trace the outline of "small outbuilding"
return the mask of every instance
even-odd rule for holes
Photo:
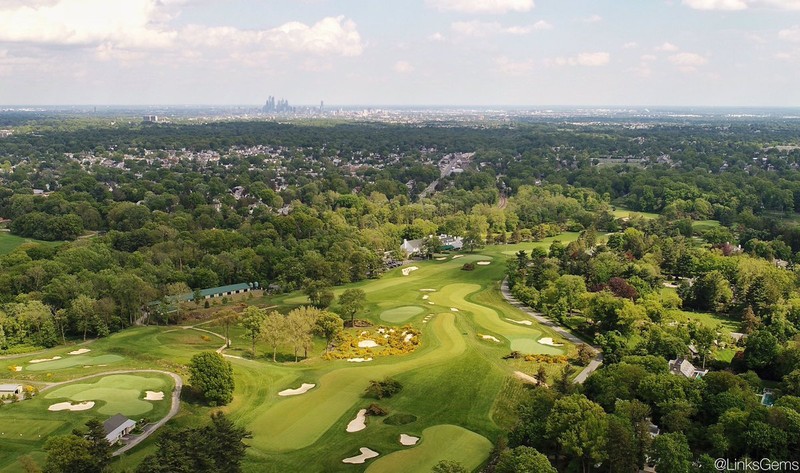
[[[123,437],[131,432],[136,426],[136,422],[120,414],[116,414],[104,422],[103,426],[106,433],[106,440],[112,445],[116,444]]]
[[[18,384],[0,384],[0,397],[11,395],[19,395],[23,393],[23,386]]]

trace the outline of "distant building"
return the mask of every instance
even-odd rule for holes
[[[23,390],[23,386],[16,384],[0,384],[0,397],[4,396],[13,395],[18,395],[22,394]]]
[[[443,250],[461,250],[463,247],[463,241],[462,237],[448,235],[446,234],[440,234],[439,237]]]
[[[109,444],[113,445],[131,432],[136,426],[136,422],[120,414],[116,414],[116,415],[105,421],[103,425],[107,436],[105,437]]]
[[[157,115],[146,115],[144,116],[143,117],[143,122],[146,123],[157,123],[159,120]]]
[[[403,243],[400,248],[402,252],[404,252],[409,256],[413,256],[413,255],[421,253],[422,249],[423,239],[419,239],[411,240],[404,239]]]
[[[688,360],[683,357],[678,357],[677,359],[669,361],[669,369],[672,374],[681,375],[690,379],[696,379],[701,377],[708,373],[708,370],[699,370]]]

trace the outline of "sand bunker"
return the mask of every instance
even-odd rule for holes
[[[485,266],[491,264],[491,262],[489,261],[479,261],[475,263],[478,265]]]
[[[489,335],[482,335],[482,337],[484,340],[488,340],[500,343],[500,340],[493,336]]]
[[[70,402],[63,402],[51,405],[48,408],[49,411],[61,411],[65,410],[74,411],[83,411],[91,409],[96,404],[92,401],[88,401],[86,402],[82,402],[78,404],[73,404]]]
[[[362,464],[366,462],[366,460],[374,458],[380,454],[366,447],[362,447],[360,450],[361,454],[357,456],[347,458],[342,460],[343,463],[352,464]]]
[[[558,343],[554,343],[552,338],[548,337],[538,339],[538,343],[549,346],[556,347],[560,347],[565,345]]]
[[[408,343],[413,339],[414,335],[415,334],[408,333],[410,334],[405,335],[404,342],[407,343]]]
[[[22,371],[22,366],[13,366],[12,369],[13,371],[18,372]]]
[[[514,374],[517,378],[525,382],[531,383],[534,384],[538,384],[538,380],[535,378],[520,371],[515,371]]]
[[[405,446],[411,446],[416,445],[419,440],[419,437],[412,436],[405,434],[401,434],[400,437],[400,443]]]
[[[366,429],[366,409],[361,409],[353,420],[348,423],[346,430],[349,433],[357,432]]]
[[[446,257],[438,257],[434,259],[438,261],[443,261],[447,259]]]
[[[45,362],[58,360],[62,358],[61,356],[55,356],[55,357],[48,359],[38,359],[32,360],[28,363],[36,364]]]
[[[432,301],[427,302],[431,305],[435,305],[436,304]]]
[[[372,348],[380,346],[373,340],[363,340],[358,343],[358,347],[361,348]]]
[[[159,392],[151,391],[146,391],[144,400],[153,401],[159,401],[164,399],[164,393],[160,391]]]
[[[455,259],[463,257],[465,255],[455,255],[451,258],[454,259]]]
[[[402,273],[404,276],[408,276],[411,272],[419,269],[419,268],[415,266],[411,266],[411,267],[404,268],[402,269]]]
[[[87,353],[91,351],[90,349],[82,348],[68,353],[68,355],[81,355]]]
[[[454,308],[449,309],[453,312],[459,312],[459,309],[455,308]]]
[[[372,361],[372,360],[371,356],[370,358],[352,358],[345,360],[349,362],[360,363]]]
[[[531,326],[533,325],[533,322],[528,320],[517,320],[506,318],[505,320],[509,321],[510,322],[522,325]]]
[[[429,295],[425,294],[427,295],[423,295],[422,299],[424,300],[428,300],[429,299]]]
[[[425,289],[420,289],[420,292],[434,292],[438,291],[435,289],[431,289],[427,288]]]
[[[277,394],[280,396],[291,396],[300,395],[304,394],[316,386],[315,384],[303,383],[299,388],[295,389],[287,389],[282,391]]]

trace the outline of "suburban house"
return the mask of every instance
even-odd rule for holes
[[[440,234],[439,238],[442,244],[442,250],[461,250],[463,247],[463,241],[462,237]]]
[[[462,237],[448,235],[446,234],[440,234],[438,237],[441,244],[441,249],[446,251],[449,250],[461,250],[463,247],[463,241]],[[424,239],[420,239],[410,240],[404,239],[400,248],[401,252],[405,252],[409,256],[421,253],[424,241]]]
[[[136,426],[136,422],[120,414],[116,414],[104,422],[103,426],[106,433],[106,439],[112,446],[123,437],[131,432]]]
[[[402,253],[403,252],[409,256],[412,256],[416,254],[421,253],[423,241],[423,239],[419,239],[411,240],[404,239],[402,244],[400,248]]]
[[[683,357],[679,357],[674,360],[669,360],[669,365],[670,373],[683,375],[685,377],[691,379],[696,379],[701,377],[708,373],[708,370],[701,370],[696,368],[690,361]]]
[[[16,384],[0,384],[0,397],[11,395],[15,395],[19,396],[23,391],[23,386]]]

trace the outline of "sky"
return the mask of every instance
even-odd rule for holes
[[[800,106],[800,0],[0,0],[0,105],[33,105],[262,104],[270,94],[294,104],[363,105],[535,106]]]

